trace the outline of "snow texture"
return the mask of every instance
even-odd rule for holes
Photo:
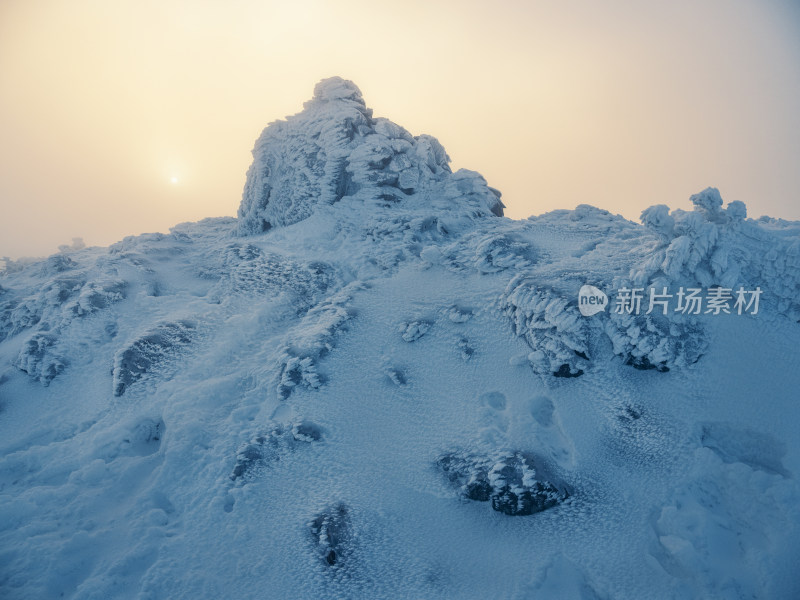
[[[0,275],[0,595],[3,599],[216,598],[800,598],[796,566],[800,558],[800,441],[795,430],[800,417],[800,224],[767,217],[748,219],[745,205],[709,188],[691,197],[693,210],[646,207],[639,224],[586,204],[517,221],[502,217],[501,195],[473,170],[452,172],[439,142],[372,115],[355,84],[336,77],[319,83],[302,113],[269,125],[256,143],[238,218],[209,219],[123,240],[107,248],[86,248],[77,242],[43,261],[6,261]],[[618,314],[612,306],[616,289],[680,287],[762,289],[759,314]],[[612,305],[588,318],[578,311],[578,291],[586,284],[606,292]]]

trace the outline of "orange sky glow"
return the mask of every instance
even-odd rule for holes
[[[752,218],[765,214],[800,220],[800,6],[795,0],[563,1],[471,1],[379,3],[356,0],[323,1],[99,0],[3,0],[0,4],[0,256],[47,255],[79,235],[90,245],[107,245],[129,234],[166,230],[175,223],[236,213],[254,140],[269,122],[300,110],[318,80],[335,74],[357,82],[375,115],[388,117],[415,134],[428,133],[439,138],[457,167],[475,169],[503,193],[507,216],[518,218],[588,202],[635,220],[643,208],[657,203],[688,209],[688,196],[708,186],[718,187],[726,201],[744,200]]]

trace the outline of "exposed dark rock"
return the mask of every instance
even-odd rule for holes
[[[310,524],[310,530],[314,549],[326,566],[333,568],[341,568],[345,566],[351,554],[352,537],[352,526],[348,508],[342,503],[338,503],[317,515]]]
[[[651,362],[647,356],[636,357],[629,355],[625,361],[625,364],[633,367],[639,370],[651,370],[655,369],[659,372],[667,372],[670,370],[665,362],[655,364]]]
[[[568,364],[562,364],[557,371],[553,372],[554,377],[571,378],[580,376],[585,372],[581,369],[577,369],[573,370]]]
[[[535,456],[518,452],[500,454],[495,457],[486,457],[468,453],[456,452],[444,455],[436,461],[450,483],[457,487],[466,499],[478,501],[491,501],[492,509],[511,516],[521,516],[533,514],[555,506],[570,496],[566,488]]]
[[[568,496],[566,489],[561,489],[549,481],[542,479],[542,470],[534,467],[534,458],[520,453],[515,453],[496,462],[488,474],[489,483],[492,488],[491,501],[493,510],[512,516],[524,516],[543,511],[560,503]]]
[[[462,360],[466,362],[470,360],[474,354],[475,350],[474,349],[467,338],[461,338],[458,343],[458,347]]]

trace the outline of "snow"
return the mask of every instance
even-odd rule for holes
[[[692,211],[645,208],[641,225],[588,205],[515,221],[503,217],[499,193],[474,171],[452,172],[440,143],[372,115],[355,84],[336,78],[320,83],[302,113],[270,125],[258,140],[238,217],[176,225],[170,232],[130,237],[108,248],[78,247],[30,264],[10,261],[0,276],[0,597],[7,598],[656,598],[800,597],[795,567],[800,559],[800,499],[795,475],[800,468],[800,404],[800,224],[771,218],[748,219],[743,202],[725,202],[712,187],[692,197]],[[761,287],[759,314],[618,314],[610,308],[586,318],[578,311],[577,292],[587,284],[612,295],[622,287]]]

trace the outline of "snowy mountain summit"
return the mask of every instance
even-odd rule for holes
[[[794,567],[800,558],[799,436],[800,223],[749,217],[742,201],[725,202],[714,187],[691,196],[692,211],[644,206],[640,225],[586,204],[516,221],[504,217],[500,195],[475,171],[452,171],[442,144],[373,115],[355,84],[337,77],[320,82],[301,113],[268,125],[256,142],[237,217],[179,224],[168,232],[129,237],[107,248],[70,247],[37,263],[10,262],[0,274],[0,597],[5,598],[788,598],[800,596]]]
[[[372,110],[366,107],[360,91],[352,82],[336,77],[321,81],[315,88],[313,99],[305,104],[304,111],[284,121],[275,122],[266,128],[256,143],[239,212],[239,233],[244,235],[261,233],[273,226],[285,226],[306,219],[318,204],[332,204],[347,196],[356,196],[372,202],[395,203],[417,194],[460,196],[477,211],[489,211],[502,217],[502,205],[499,192],[487,187],[485,180],[476,173],[463,170],[453,175],[449,167],[449,158],[440,143],[430,135],[413,136],[403,128],[386,119],[372,117]]]

